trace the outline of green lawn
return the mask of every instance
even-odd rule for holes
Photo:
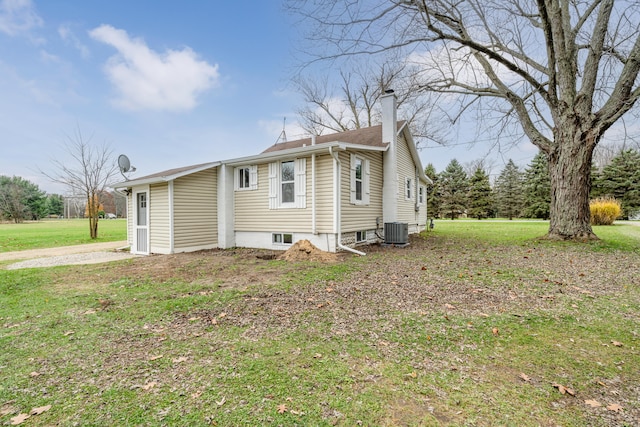
[[[68,220],[46,220],[34,222],[27,222],[18,224],[10,223],[0,223],[0,252],[16,251],[39,248],[46,248],[87,243],[104,242],[126,240],[126,219],[106,220],[100,220],[98,224],[98,239],[92,240],[89,233],[89,224],[88,219],[70,219]]]
[[[633,426],[640,417],[640,277],[640,238],[631,224],[597,229],[603,241],[586,244],[548,242],[535,239],[545,233],[546,223],[437,221],[435,230],[412,240],[408,249],[367,247],[367,257],[351,257],[337,264],[259,260],[255,251],[238,249],[191,254],[145,257],[110,264],[0,271],[0,424],[9,424],[14,417],[51,404],[50,409],[25,421],[24,426],[117,425],[161,425],[468,426]]]

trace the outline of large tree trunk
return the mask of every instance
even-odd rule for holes
[[[566,128],[555,134],[555,138],[570,138],[571,141],[558,141],[556,148],[553,152],[548,154],[549,170],[551,181],[551,187],[550,226],[547,238],[554,240],[576,240],[581,241],[598,239],[593,232],[590,222],[589,196],[591,184],[590,180],[593,149],[596,144],[591,144],[583,139],[585,135],[581,133],[570,135],[566,135],[573,132]]]

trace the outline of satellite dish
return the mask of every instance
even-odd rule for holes
[[[118,163],[119,169],[125,180],[129,180],[128,179],[124,174],[128,172],[135,172],[136,169],[133,165],[132,167],[129,159],[126,155],[122,154],[118,156]]]

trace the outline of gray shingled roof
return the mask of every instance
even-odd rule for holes
[[[375,126],[325,135],[316,136],[316,144],[335,142],[342,142],[373,147],[386,147],[387,144],[382,142],[382,125]],[[311,145],[311,137],[299,140],[276,143],[262,152],[266,153]],[[398,130],[404,125],[405,121],[397,122]]]

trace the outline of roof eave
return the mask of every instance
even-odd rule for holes
[[[418,166],[418,172],[419,178],[428,183],[433,185],[433,181],[426,175],[414,141],[411,133],[408,126],[408,122],[405,122],[402,127],[398,131],[398,135],[404,133],[407,144],[415,164]]]
[[[337,141],[333,142],[325,143],[270,152],[262,153],[257,155],[225,160],[220,163],[231,166],[236,166],[254,163],[265,163],[281,159],[290,158],[299,155],[309,155],[329,151],[330,148],[344,150],[380,151],[381,152],[386,151],[389,147],[375,147]]]
[[[129,180],[116,183],[111,186],[115,189],[122,188],[126,188],[135,186],[146,185],[171,181],[181,177],[200,172],[212,168],[222,165],[220,161],[205,164],[195,168],[164,176],[156,176],[148,178],[143,178],[135,180]]]

